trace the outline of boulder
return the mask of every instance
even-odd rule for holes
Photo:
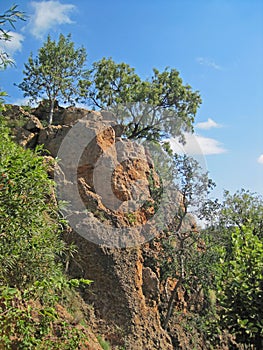
[[[26,148],[33,148],[36,146],[37,142],[37,138],[38,136],[34,133],[27,130],[21,127],[19,127],[15,129],[15,138],[17,143]]]
[[[70,126],[63,126],[59,125],[57,126],[51,125],[39,131],[38,144],[39,144],[43,145],[46,150],[48,150],[51,156],[56,157],[60,146],[62,141],[70,129]]]
[[[74,107],[67,107],[63,112],[61,119],[62,124],[69,125],[73,124],[78,120],[84,118],[87,114],[88,111],[86,109]]]
[[[30,115],[28,120],[24,127],[27,130],[33,132],[37,132],[41,129],[43,129],[43,127],[41,123],[38,118],[32,115]]]

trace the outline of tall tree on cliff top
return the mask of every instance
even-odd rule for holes
[[[179,73],[176,69],[170,69],[166,68],[162,73],[153,68],[153,74],[149,80],[143,80],[136,74],[134,69],[127,64],[123,63],[117,64],[110,58],[108,59],[104,58],[93,64],[92,77],[92,85],[89,93],[89,97],[93,105],[98,108],[111,109],[117,114],[119,123],[125,126],[126,135],[130,138],[137,139],[141,138],[148,139],[159,140],[163,137],[178,136],[183,140],[183,132],[193,132],[193,126],[194,118],[198,108],[201,103],[201,98],[198,91],[193,92],[189,85],[184,85]],[[115,109],[120,105],[126,105],[121,109]]]
[[[49,105],[49,124],[53,123],[53,115],[55,102],[58,101],[73,103],[77,102],[87,94],[88,85],[87,72],[84,67],[86,59],[86,50],[82,47],[76,50],[69,34],[67,37],[61,34],[57,43],[48,36],[47,40],[39,50],[35,59],[31,53],[23,72],[25,76],[22,82],[17,86],[23,91],[25,97],[30,97],[32,101],[37,101],[38,98],[47,98]]]

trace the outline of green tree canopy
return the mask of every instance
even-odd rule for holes
[[[52,40],[49,35],[43,46],[39,49],[38,54],[34,59],[32,53],[31,54],[23,72],[25,76],[22,82],[18,86],[24,93],[24,97],[29,96],[34,102],[39,98],[45,98],[48,100],[50,109],[49,119],[49,123],[52,124],[55,101],[74,103],[80,100],[86,95],[88,87],[87,72],[84,67],[86,59],[86,51],[83,47],[76,49],[75,48],[70,35],[66,37],[60,33],[58,42]]]
[[[224,200],[220,209],[219,215],[220,223],[227,227],[231,226],[238,227],[242,231],[243,228],[246,227],[252,230],[254,234],[255,234],[261,238],[263,238],[263,197],[243,189],[231,195],[228,191],[225,191],[224,196]]]
[[[126,127],[126,134],[130,139],[142,138],[158,140],[165,136],[180,136],[183,140],[183,132],[193,132],[193,127],[194,117],[201,102],[201,98],[198,91],[193,92],[189,85],[184,85],[179,73],[176,69],[171,69],[167,68],[162,72],[153,68],[153,73],[150,79],[142,80],[128,64],[122,63],[116,63],[110,58],[104,58],[93,64],[92,75],[92,85],[89,94],[89,98],[94,106],[105,109],[111,108],[117,115],[119,123]],[[120,104],[123,107],[117,108]]]

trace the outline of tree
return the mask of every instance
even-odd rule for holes
[[[60,101],[74,103],[86,96],[88,85],[88,71],[84,69],[86,58],[86,51],[83,47],[76,49],[75,48],[70,35],[66,37],[60,33],[58,42],[52,41],[49,35],[47,40],[39,50],[35,59],[31,53],[23,72],[25,76],[22,82],[18,86],[24,93],[24,97],[29,96],[34,102],[39,98],[47,98],[49,105],[49,124],[52,124],[53,118],[54,106],[56,101]]]
[[[0,41],[10,41],[13,37],[10,35],[8,30],[4,28],[5,26],[9,24],[14,30],[16,28],[15,27],[14,23],[18,20],[25,20],[25,16],[23,12],[17,10],[17,5],[13,5],[6,11],[2,14],[0,16]],[[14,63],[12,59],[9,56],[7,52],[1,50],[0,53],[0,69],[4,69],[9,65]]]
[[[242,189],[232,195],[227,191],[225,191],[224,196],[224,200],[220,208],[219,215],[219,222],[221,226],[226,227],[238,227],[242,231],[244,227],[250,228],[259,238],[263,238],[263,197],[251,192]]]
[[[253,345],[256,350],[262,349],[263,343],[263,314],[262,309],[263,287],[263,275],[262,271],[263,251],[263,244],[259,237],[248,227],[243,227],[241,231],[237,226],[230,237],[231,241],[231,255],[225,248],[222,252],[221,261],[221,272],[218,283],[218,298],[220,306],[220,313],[222,326],[229,329],[230,333],[235,335],[237,342],[247,345]]]
[[[222,329],[228,329],[229,332],[236,337],[237,342],[246,346],[253,346],[253,349],[262,349],[262,336],[263,332],[262,315],[263,280],[262,269],[263,254],[262,249],[263,215],[263,201],[261,196],[243,189],[231,195],[228,191],[225,191],[222,203],[217,202],[211,202],[206,204],[203,214],[209,218],[213,217],[211,224],[206,230],[213,239],[219,253],[219,260],[215,263],[216,270],[218,311],[220,318],[219,322]]]
[[[92,75],[92,85],[89,94],[89,98],[94,106],[106,109],[110,108],[117,116],[119,123],[126,127],[125,131],[127,136],[134,139],[143,138],[157,140],[159,141],[162,137],[180,136],[183,141],[183,132],[193,132],[193,126],[194,118],[201,101],[199,91],[193,92],[189,85],[184,85],[177,70],[166,68],[162,73],[153,68],[153,76],[148,80],[142,80],[128,64],[123,63],[117,64],[110,58],[108,59],[104,58],[93,64]]]
[[[163,278],[171,277],[177,280],[176,284],[169,296],[166,315],[162,326],[167,329],[169,321],[173,311],[174,303],[179,288],[184,288],[189,290],[193,294],[198,294],[211,283],[212,277],[210,269],[212,260],[214,259],[213,254],[205,244],[204,239],[197,227],[195,219],[193,215],[197,215],[202,204],[208,194],[215,184],[208,178],[208,174],[203,174],[197,161],[192,158],[185,155],[174,155],[173,159],[174,171],[174,178],[176,182],[176,186],[173,198],[176,192],[178,193],[179,203],[177,211],[173,221],[169,224],[168,235],[164,240],[164,251],[162,267]]]

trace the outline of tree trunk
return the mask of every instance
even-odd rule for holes
[[[55,102],[52,98],[50,105],[49,118],[49,125],[51,125],[53,121],[54,107]]]
[[[166,331],[173,309],[174,299],[176,295],[176,293],[179,287],[182,283],[182,279],[179,279],[171,294],[168,304],[166,316],[163,325],[163,327]]]

